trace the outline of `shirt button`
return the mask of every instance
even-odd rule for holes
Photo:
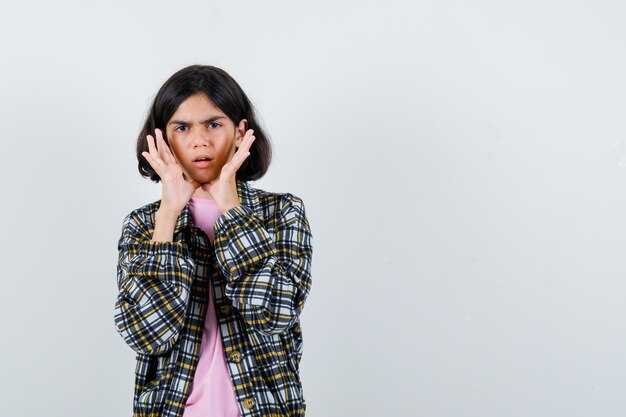
[[[220,307],[220,312],[224,315],[228,315],[231,313],[232,309],[231,305],[227,304],[222,304]]]
[[[241,356],[240,352],[235,350],[230,353],[230,358],[233,362],[237,363],[241,360]]]
[[[252,409],[256,403],[254,398],[250,397],[249,397],[245,399],[244,399],[243,403],[244,407],[248,409]]]

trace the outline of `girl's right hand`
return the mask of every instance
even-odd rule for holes
[[[157,141],[157,146],[155,147],[154,139],[151,135],[147,135],[149,153],[144,151],[142,154],[159,176],[163,185],[161,204],[159,209],[170,211],[176,215],[181,212],[197,188],[201,186],[201,183],[195,180],[189,181],[185,178],[182,168],[176,161],[164,139],[160,129],[155,129]]]

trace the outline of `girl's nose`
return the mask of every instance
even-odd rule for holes
[[[203,129],[198,129],[194,134],[192,140],[192,144],[195,146],[199,146],[206,145],[209,143],[210,139],[208,132],[201,130]]]

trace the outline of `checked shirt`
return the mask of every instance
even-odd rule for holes
[[[303,341],[299,317],[311,287],[312,236],[302,199],[289,193],[273,193],[254,188],[245,181],[236,179],[240,204],[223,213],[214,224],[215,238],[213,245],[203,230],[193,225],[188,203],[177,218],[172,242],[152,242],[155,218],[161,199],[132,211],[124,218],[118,246],[117,283],[119,292],[115,302],[114,319],[116,330],[136,353],[133,417],[180,417],[191,390],[191,384],[199,358],[203,327],[209,301],[208,284],[213,286],[216,312],[226,359],[242,417],[304,416],[306,407],[299,372]]]

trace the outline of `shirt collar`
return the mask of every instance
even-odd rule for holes
[[[238,196],[241,204],[251,209],[256,217],[259,217],[262,221],[262,212],[259,200],[258,190],[249,185],[247,181],[239,179],[236,179],[236,184]],[[189,228],[192,224],[192,218],[188,202],[183,209],[178,218],[175,226],[174,233],[177,233],[181,230]]]

